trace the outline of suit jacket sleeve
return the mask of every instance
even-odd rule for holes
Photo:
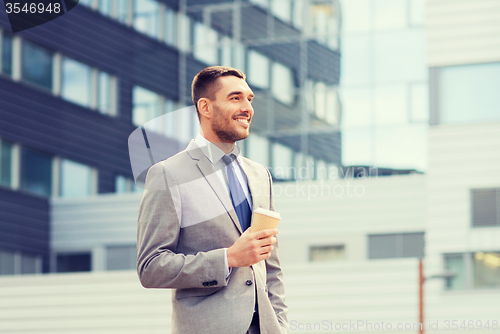
[[[266,260],[267,281],[268,295],[284,333],[288,333],[289,329],[289,325],[287,316],[288,308],[285,302],[285,292],[282,273],[278,256],[278,243],[276,243],[269,259]],[[274,206],[272,190],[272,179],[268,170],[266,168],[270,184],[270,210],[274,211]]]
[[[175,252],[181,231],[182,204],[180,199],[179,188],[173,175],[163,161],[152,166],[148,172],[143,196],[139,209],[137,237],[138,258],[137,263],[137,270],[142,285],[147,288],[174,288],[178,289],[189,288],[220,287],[228,285],[225,278],[225,252],[223,248],[195,254],[184,254]]]

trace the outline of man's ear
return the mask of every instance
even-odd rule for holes
[[[211,101],[207,98],[200,98],[197,103],[199,114],[200,112],[200,116],[210,119],[212,117],[211,108]]]

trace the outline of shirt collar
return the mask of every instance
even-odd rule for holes
[[[198,133],[197,137],[195,138],[195,142],[206,156],[210,160],[212,164],[218,163],[225,154],[220,148],[203,137],[201,133]],[[240,152],[239,148],[236,143],[234,149],[229,153],[235,155],[239,163],[240,161]]]

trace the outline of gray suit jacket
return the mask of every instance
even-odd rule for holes
[[[285,293],[276,245],[269,259],[249,267],[233,268],[227,281],[225,275],[224,248],[230,247],[240,236],[242,232],[238,219],[224,185],[215,173],[213,166],[200,148],[192,141],[187,149],[168,159],[153,165],[147,174],[145,190],[139,209],[138,230],[138,261],[137,268],[142,286],[149,288],[172,288],[173,313],[172,318],[172,334],[244,334],[249,327],[257,301],[262,334],[288,333],[287,307],[284,301]],[[243,168],[246,174],[253,202],[253,209],[260,207],[273,210],[271,175],[264,166],[243,158]]]

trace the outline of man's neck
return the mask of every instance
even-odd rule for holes
[[[234,147],[235,147],[235,143],[231,143],[213,142],[211,141],[212,143],[218,147],[226,154],[228,154],[233,151]]]
[[[203,131],[200,131],[200,134],[208,141],[215,145],[219,148],[226,154],[232,152],[236,144],[235,142],[229,143],[225,142],[221,142],[219,138],[214,134],[212,135],[208,134],[204,134]]]

